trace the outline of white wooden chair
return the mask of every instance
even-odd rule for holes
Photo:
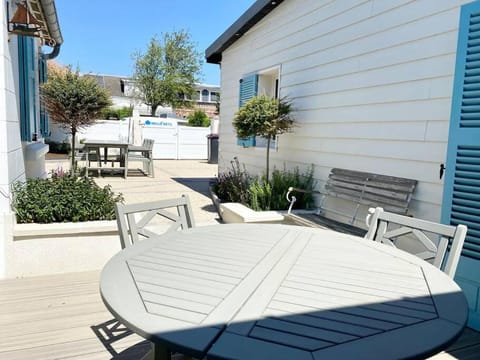
[[[390,246],[399,248],[415,255],[439,268],[452,278],[454,277],[467,231],[466,225],[451,226],[405,216],[384,211],[383,208],[378,207],[369,209],[370,215],[367,216],[367,224],[369,228],[365,238],[383,243]],[[438,242],[437,244],[429,237],[425,233],[438,237]],[[450,250],[448,250],[450,244]]]
[[[169,224],[161,223],[163,232],[176,231],[181,228],[182,230],[195,227],[191,205],[187,194],[180,198],[133,204],[126,205],[121,203],[116,203],[115,209],[121,244],[122,249],[133,244],[142,238],[148,238],[159,233],[146,228],[151,225],[158,216],[161,221],[166,219],[174,223]]]
[[[142,145],[143,150],[133,150],[129,149],[127,152],[128,162],[133,161],[142,162],[144,174],[145,173],[154,178],[153,148],[154,144],[154,139],[144,139]]]

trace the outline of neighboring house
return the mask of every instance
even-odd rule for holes
[[[53,58],[58,54],[63,41],[59,26],[54,0],[30,0],[26,2],[29,13],[29,22],[38,28],[37,37],[19,35],[9,31],[14,29],[14,25],[10,21],[16,16],[21,17],[21,11],[14,1],[1,0],[0,5],[1,30],[0,35],[0,218],[0,278],[4,276],[6,266],[5,261],[6,243],[11,240],[13,217],[13,213],[10,206],[11,192],[11,185],[17,181],[22,181],[29,177],[45,177],[45,154],[48,150],[48,145],[43,144],[43,139],[49,133],[47,116],[39,101],[39,85],[46,80],[46,61]],[[47,53],[43,53],[42,45],[46,46]],[[18,27],[25,29],[21,25],[16,27],[18,32]]]
[[[129,107],[134,107],[139,109],[142,115],[150,115],[150,108],[136,99],[135,96],[137,91],[133,80],[129,78],[125,77],[109,75],[101,75],[87,74],[95,79],[100,87],[105,88],[111,96],[114,108]],[[211,118],[217,117],[217,110],[216,105],[220,87],[216,85],[200,84],[195,84],[196,93],[196,97],[192,99],[196,103],[193,109],[175,109],[176,116],[185,117],[196,109],[202,110]],[[171,112],[172,108],[159,107],[157,110],[158,115],[165,112]]]
[[[480,19],[480,2],[468,0],[419,0],[415,1],[353,0],[258,0],[206,50],[207,62],[221,64],[220,152],[219,171],[226,170],[235,155],[252,172],[260,173],[264,170],[265,144],[243,144],[237,140],[231,121],[240,105],[256,94],[285,97],[292,99],[298,125],[293,134],[280,135],[270,159],[278,168],[299,166],[303,169],[313,163],[319,188],[323,187],[331,168],[337,167],[391,175],[419,180],[410,213],[415,217],[450,223],[467,223],[469,230],[456,279],[464,289],[470,304],[470,325],[480,328],[480,113],[480,51],[477,46],[480,33],[477,29]],[[442,164],[446,166],[445,178],[439,177]]]
[[[196,92],[196,96],[192,100],[196,102],[195,106],[192,109],[184,108],[175,109],[175,112],[180,116],[185,118],[194,111],[198,109],[204,111],[209,118],[213,119],[218,118],[217,103],[219,100],[220,86],[200,83],[196,83],[195,86]]]

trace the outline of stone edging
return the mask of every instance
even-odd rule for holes
[[[14,224],[13,234],[14,240],[19,240],[31,238],[58,236],[77,236],[81,234],[94,234],[101,235],[118,234],[117,224],[115,220],[109,221],[99,221],[79,222],[40,224],[36,223],[26,224]]]

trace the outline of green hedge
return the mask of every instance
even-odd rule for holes
[[[115,220],[114,206],[116,202],[124,200],[122,195],[113,193],[109,185],[101,188],[91,178],[75,176],[59,171],[53,174],[50,179],[29,179],[25,182],[18,182],[13,185],[13,207],[16,213],[17,223],[43,223],[66,222],[75,222],[99,220]]]
[[[65,154],[69,154],[71,150],[71,144],[68,142],[58,142],[50,140],[46,139],[48,140],[45,140],[45,143],[49,145],[49,153]]]
[[[123,107],[119,109],[115,109],[110,107],[109,108],[103,109],[100,116],[104,119],[114,119],[119,120],[124,118],[131,117],[133,113],[133,108],[131,107]]]

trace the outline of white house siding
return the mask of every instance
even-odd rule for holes
[[[231,121],[238,108],[239,80],[244,75],[280,64],[280,96],[289,96],[297,110],[295,114],[299,126],[292,135],[281,135],[277,152],[271,152],[272,163],[278,167],[295,166],[305,169],[313,163],[319,189],[323,186],[331,168],[338,167],[416,179],[419,183],[410,210],[416,216],[437,221],[440,217],[443,183],[439,178],[439,165],[445,163],[460,6],[470,0],[366,0],[286,0],[225,51],[222,58],[222,94],[220,132],[220,171],[225,170],[235,155],[252,172],[264,171],[265,148],[239,148]]]
[[[0,17],[1,21],[0,42],[0,277],[3,277],[5,270],[5,263],[6,239],[11,236],[12,216],[9,199],[11,195],[10,191],[10,187],[13,182],[25,179],[25,171],[20,133],[19,117],[16,93],[16,82],[18,70],[17,65],[17,54],[16,41],[9,41],[9,37],[7,32],[6,13],[6,1],[0,2]]]

